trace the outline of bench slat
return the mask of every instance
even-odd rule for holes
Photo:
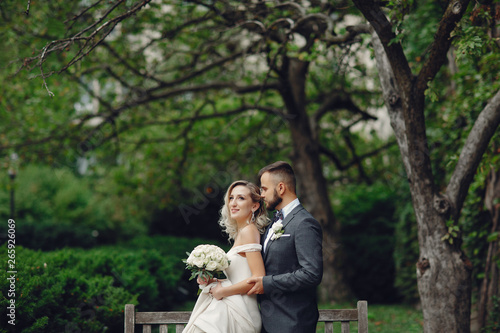
[[[132,304],[126,304],[124,313],[125,315],[124,323],[124,327],[125,333],[134,333],[135,325],[135,306]]]
[[[136,312],[135,315],[135,324],[168,324],[185,323],[189,322],[190,312]]]
[[[358,313],[358,332],[368,332],[368,306],[367,301],[358,301],[357,305]]]
[[[185,325],[189,320],[191,312],[187,311],[177,312],[135,312],[135,307],[132,303],[125,305],[125,317],[124,321],[125,327],[125,333],[135,333],[135,324],[142,324],[144,333],[151,333],[151,325],[159,325],[160,333],[168,333],[168,324],[175,324],[176,329],[176,333],[182,333]],[[350,333],[350,323],[357,321],[358,327],[358,333],[368,333],[368,310],[366,301],[358,301],[357,305],[357,309],[320,309],[318,322],[325,322],[325,333],[333,333],[333,322],[341,322],[341,333]]]
[[[318,321],[357,321],[358,319],[358,310],[354,309],[339,309],[341,310],[333,309],[322,309],[320,310],[319,311],[319,317]]]

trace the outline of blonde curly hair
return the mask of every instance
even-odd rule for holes
[[[237,234],[237,222],[230,217],[229,202],[229,198],[232,191],[235,187],[241,185],[247,187],[250,191],[250,196],[253,202],[260,204],[258,209],[254,213],[254,219],[248,223],[254,223],[261,234],[263,234],[266,227],[270,222],[265,209],[263,200],[260,194],[260,189],[257,185],[245,180],[239,180],[232,183],[229,187],[224,197],[224,204],[220,211],[220,218],[218,222],[224,232],[228,234],[229,241],[234,240]]]

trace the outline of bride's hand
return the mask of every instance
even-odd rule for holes
[[[209,279],[208,281],[204,278],[202,278],[198,276],[197,281],[198,284],[201,285],[207,285],[213,282],[217,282],[218,280],[217,278]]]
[[[210,291],[210,292],[215,299],[220,300],[224,297],[222,294],[222,287],[220,282],[218,282],[216,286],[211,288]]]
[[[206,285],[207,283],[207,281],[198,276],[197,279],[197,283],[200,285]]]

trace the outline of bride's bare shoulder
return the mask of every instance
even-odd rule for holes
[[[256,226],[253,223],[246,226],[240,230],[238,232],[239,244],[260,243],[260,234]]]

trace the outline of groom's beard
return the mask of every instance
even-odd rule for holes
[[[273,196],[272,200],[269,202],[268,203],[266,207],[268,211],[274,211],[278,205],[282,202],[282,199],[278,194],[276,190],[277,189],[274,189]]]

